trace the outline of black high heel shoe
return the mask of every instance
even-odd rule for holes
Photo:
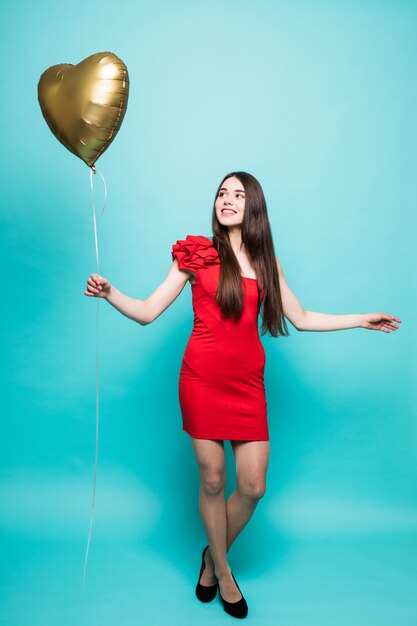
[[[196,594],[198,599],[203,602],[209,602],[213,600],[216,595],[218,586],[218,582],[211,586],[205,586],[200,584],[201,575],[205,569],[205,563],[204,558],[205,552],[209,546],[208,544],[203,550],[202,557],[202,564],[200,570],[199,578],[196,587]]]
[[[225,611],[232,616],[238,618],[245,618],[248,613],[248,607],[245,599],[237,583],[232,572],[232,576],[235,583],[242,596],[242,598],[236,602],[231,603],[227,601],[222,597],[219,585],[219,592],[223,605]]]

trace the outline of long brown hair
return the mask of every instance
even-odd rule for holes
[[[237,321],[241,316],[244,305],[244,296],[239,262],[232,248],[228,234],[228,228],[220,223],[217,218],[215,204],[219,191],[225,180],[231,177],[236,177],[244,187],[246,197],[243,221],[241,225],[241,237],[252,266],[256,273],[258,284],[258,298],[260,298],[260,290],[264,288],[264,296],[260,310],[262,318],[262,324],[261,335],[269,332],[271,336],[288,336],[289,332],[283,312],[278,272],[272,236],[264,194],[261,186],[257,179],[249,173],[239,171],[227,174],[219,184],[214,201],[212,217],[213,245],[219,253],[221,269],[219,283],[216,294],[216,300],[220,307],[224,317],[232,317]]]

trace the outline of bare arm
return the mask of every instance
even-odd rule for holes
[[[310,311],[305,310],[295,295],[288,286],[284,273],[278,259],[276,259],[277,263],[283,308],[285,317],[289,320],[298,331],[329,331],[361,327],[362,314],[335,315]]]
[[[299,331],[332,331],[353,328],[363,328],[388,332],[398,329],[396,322],[402,323],[400,319],[394,316],[380,312],[376,313],[362,314],[329,314],[305,310],[287,284],[283,271],[278,259],[276,259],[277,263],[282,301],[285,316],[293,325]]]
[[[302,330],[301,325],[306,313],[302,305],[288,285],[281,265],[278,259],[276,257],[279,278],[279,282],[284,315],[297,330]]]
[[[176,258],[171,265],[165,279],[146,300],[135,299],[124,294],[112,285],[105,279],[95,274],[91,275],[87,282],[87,290],[83,293],[90,296],[99,296],[103,297],[116,309],[124,315],[144,326],[155,320],[178,296],[185,286],[191,275],[188,271],[179,269]]]
[[[303,317],[299,330],[304,331],[332,331],[353,328],[358,328],[362,326],[362,314],[331,314],[309,311],[305,311],[304,319]]]

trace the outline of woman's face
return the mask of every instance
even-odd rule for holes
[[[245,192],[242,183],[235,177],[230,177],[224,181],[218,193],[215,203],[216,216],[219,222],[223,225],[231,227],[242,224],[245,206]]]

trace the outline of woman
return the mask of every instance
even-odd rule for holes
[[[257,179],[245,172],[232,172],[224,177],[217,190],[212,215],[213,239],[190,235],[172,245],[172,264],[164,281],[146,300],[138,300],[124,295],[97,273],[88,277],[85,295],[104,298],[124,315],[144,325],[153,321],[175,300],[189,279],[192,286],[194,317],[194,326],[185,351],[179,379],[179,395],[184,430],[189,434],[198,464],[200,480],[199,507],[209,544],[204,548],[196,594],[201,601],[208,602],[214,598],[218,588],[225,612],[235,617],[247,617],[248,607],[227,561],[227,551],[250,519],[260,498],[264,495],[269,454],[269,439],[264,381],[265,354],[258,332],[258,317],[262,307],[262,334],[269,332],[271,336],[288,336],[286,317],[298,331],[331,331],[358,327],[389,332],[398,328],[399,318],[383,313],[335,315],[306,311],[288,286],[281,266],[275,254],[264,194]],[[230,440],[236,460],[237,488],[225,503],[224,497],[225,477],[224,440]]]

